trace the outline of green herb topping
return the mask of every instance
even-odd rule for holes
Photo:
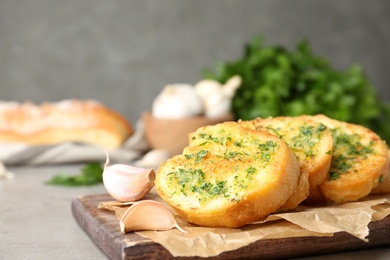
[[[350,135],[343,132],[340,128],[331,129],[334,140],[334,149],[329,180],[335,180],[339,178],[341,174],[349,172],[357,160],[366,159],[368,155],[374,153],[373,147],[374,143],[372,141],[367,145],[363,145],[361,142],[361,137],[357,134]]]
[[[288,145],[294,152],[298,158],[304,157],[303,158],[315,156],[317,153],[316,146],[321,138],[327,126],[321,124],[317,127],[310,125],[305,124],[298,127],[295,127],[287,125],[285,128],[278,127],[274,127],[271,123],[264,128],[272,134],[277,136],[281,139],[285,141]]]
[[[204,146],[197,146],[205,148],[184,154],[184,160],[183,164],[174,168],[167,175],[168,184],[172,189],[172,194],[179,192],[185,196],[189,196],[197,198],[201,204],[208,198],[220,198],[235,202],[240,201],[242,191],[256,184],[253,177],[262,169],[252,166],[252,162],[261,167],[262,163],[266,167],[267,163],[271,160],[278,147],[277,143],[272,141],[267,141],[263,142],[249,135],[240,137],[240,139],[236,139],[228,134],[218,132],[211,134],[202,132],[192,136],[193,141]],[[221,166],[225,171],[230,171],[234,176],[214,174],[213,170],[218,171]],[[254,153],[250,153],[245,149],[250,145],[254,149]],[[207,174],[204,172],[207,168]]]

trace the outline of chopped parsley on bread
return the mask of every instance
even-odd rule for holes
[[[325,201],[337,204],[358,200],[370,194],[373,189],[378,186],[386,175],[389,168],[388,149],[386,143],[374,132],[362,126],[340,121],[321,115],[318,115],[309,117],[328,126],[331,130],[334,141],[334,147],[332,155],[332,162],[328,178],[320,185],[320,189],[324,197]]]
[[[304,200],[313,200],[318,201],[317,194],[318,186],[327,178],[332,158],[333,140],[331,132],[324,124],[311,120],[303,115],[296,117],[272,117],[263,119],[259,118],[252,120],[238,122],[243,126],[260,131],[264,131],[274,135],[286,142],[297,158],[301,172],[300,180],[296,190],[293,195],[280,210],[283,211],[295,208]]]
[[[183,219],[191,223],[202,226],[236,228],[260,220],[281,207],[293,193],[296,188],[300,174],[299,166],[294,154],[284,141],[271,134],[246,128],[235,122],[226,122],[218,125],[201,127],[189,136],[190,142],[181,155],[174,156],[159,167],[155,182],[157,192],[164,201],[174,208]]]

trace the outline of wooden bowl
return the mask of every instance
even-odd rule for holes
[[[165,149],[171,156],[183,153],[182,152],[184,147],[188,146],[188,134],[197,130],[199,127],[209,125],[215,125],[215,124],[233,120],[233,116],[229,114],[219,118],[208,118],[204,116],[197,116],[180,119],[162,119],[154,118],[150,112],[143,112],[142,117],[144,123],[145,135],[148,142],[152,149]]]

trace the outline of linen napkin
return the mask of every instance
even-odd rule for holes
[[[7,166],[24,165],[42,165],[93,162],[104,162],[106,158],[106,151],[109,155],[110,161],[113,162],[129,163],[138,160],[150,149],[144,135],[144,129],[142,120],[140,120],[136,123],[135,132],[119,149],[111,150],[104,150],[103,148],[87,144],[68,142],[62,143],[55,145],[48,145],[42,146],[30,145],[23,143],[0,143],[0,162]]]

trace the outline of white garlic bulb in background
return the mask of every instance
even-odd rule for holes
[[[141,158],[141,159],[135,162],[135,166],[140,167],[149,168],[153,168],[158,169],[159,165],[167,160],[171,157],[168,151],[167,151],[163,149],[153,149],[149,151]]]
[[[218,91],[210,93],[204,101],[204,113],[206,117],[211,118],[216,118],[221,117],[229,113],[231,105],[231,98],[225,96],[222,91]]]
[[[231,102],[236,90],[241,84],[241,76],[233,76],[223,85],[218,82],[214,80],[202,80],[197,83],[194,87],[197,93],[202,99],[203,110],[206,117],[213,118],[217,118],[225,115],[230,112]]]
[[[202,100],[202,102],[211,94],[209,93],[219,92],[222,88],[222,84],[217,81],[209,79],[204,79],[195,84],[194,88],[196,92]]]
[[[202,113],[202,102],[192,85],[186,84],[173,84],[165,86],[163,90],[154,100],[152,106],[152,114],[155,118],[166,119],[176,119],[189,117],[199,115]]]
[[[242,80],[241,76],[237,75],[236,75],[232,77],[223,85],[222,90],[225,96],[232,98],[233,98],[234,95],[237,89],[241,86]]]

